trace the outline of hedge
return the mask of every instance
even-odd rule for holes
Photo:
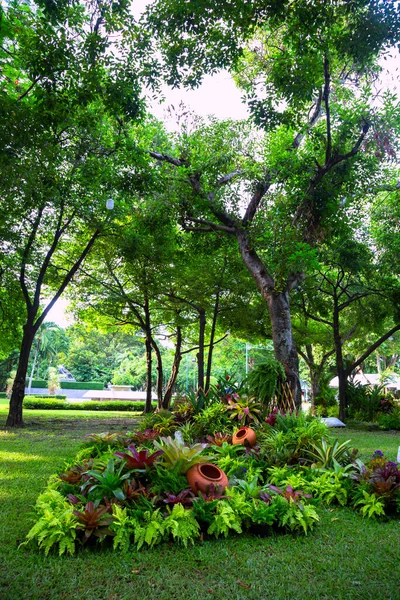
[[[0,398],[6,398],[7,396],[6,392],[0,392]]]
[[[75,389],[86,390],[104,390],[104,382],[95,382],[60,382],[61,389],[72,389],[77,390]]]
[[[119,401],[99,402],[92,401],[82,402],[73,402],[54,400],[43,397],[39,398],[34,398],[30,397],[25,397],[23,405],[25,409],[52,410],[71,410],[94,411],[114,411],[137,412],[142,412],[145,407],[145,403],[143,402]],[[156,407],[156,402],[152,404]]]
[[[60,384],[60,389],[97,390],[104,390],[104,382],[66,382],[62,381]],[[31,388],[48,388],[48,382],[44,380],[32,380]],[[27,379],[26,384],[27,388],[29,383]]]
[[[48,386],[48,382],[47,380],[43,380],[37,379],[38,380],[33,379],[31,384],[31,388],[46,388],[46,390]],[[26,380],[26,384],[25,382],[26,387],[29,387],[29,380]]]

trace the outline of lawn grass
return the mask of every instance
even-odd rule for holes
[[[299,599],[372,599],[399,600],[400,521],[381,522],[365,521],[351,509],[319,509],[321,523],[308,537],[281,535],[264,538],[246,535],[217,540],[205,541],[187,549],[165,543],[152,550],[132,551],[126,555],[106,549],[95,551],[85,550],[72,557],[44,556],[33,547],[17,548],[31,526],[32,507],[50,475],[60,470],[66,461],[73,458],[78,448],[81,436],[90,431],[115,431],[133,424],[126,412],[119,421],[107,414],[105,419],[99,419],[99,415],[86,413],[85,420],[77,420],[70,426],[58,412],[50,419],[35,415],[34,423],[19,431],[0,431],[0,599],[5,600],[49,600],[68,599],[113,600],[182,599],[189,600],[211,598],[222,600]],[[366,458],[376,449],[383,449],[391,459],[395,459],[400,441],[400,433],[348,431],[337,431],[340,440],[350,438]],[[5,415],[0,414],[0,424],[4,425]],[[24,417],[29,424],[31,410]]]

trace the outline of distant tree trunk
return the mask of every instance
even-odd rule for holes
[[[29,357],[36,331],[36,329],[31,322],[29,322],[24,325],[23,331],[24,330],[16,375],[15,378],[10,401],[9,413],[6,423],[6,427],[24,427],[22,406],[25,393],[26,376],[27,376]]]
[[[157,406],[157,410],[163,408],[163,369],[162,358],[160,350],[157,343],[153,336],[151,339],[152,347],[155,353],[156,357],[157,380],[156,381]]]
[[[146,332],[145,350],[146,348],[146,394],[145,409],[144,411],[146,414],[152,412],[152,348],[150,336]]]
[[[162,403],[162,408],[169,409],[170,407],[172,396],[177,378],[178,376],[180,363],[182,358],[181,352],[182,346],[182,334],[181,327],[178,326],[177,329],[176,344],[175,348],[174,359],[169,380],[167,384]]]
[[[344,422],[346,420],[347,412],[346,387],[348,374],[344,364],[342,348],[342,339],[340,333],[339,315],[340,313],[336,294],[333,299],[334,300],[333,315],[333,333],[338,381],[339,412],[339,419]]]
[[[210,336],[209,348],[208,352],[206,373],[205,388],[204,390],[206,394],[209,391],[212,366],[212,361],[216,328],[217,321],[219,308],[219,291],[218,291],[215,299],[213,315]]]
[[[202,307],[199,311],[199,349],[197,354],[198,370],[198,390],[204,390],[204,350],[205,338],[206,316],[205,311]]]

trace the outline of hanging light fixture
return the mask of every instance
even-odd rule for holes
[[[114,207],[114,200],[112,198],[108,198],[110,199],[107,199],[106,203],[106,207],[108,210],[112,210]]]

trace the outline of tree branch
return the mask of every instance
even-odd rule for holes
[[[182,159],[178,159],[171,156],[167,154],[164,154],[152,151],[148,151],[148,154],[152,157],[159,161],[168,163],[178,167],[183,166],[188,166],[188,164],[186,160]]]
[[[396,332],[400,330],[400,323],[399,325],[394,326],[391,330],[382,336],[363,353],[360,358],[355,361],[350,365],[346,368],[345,373],[346,379],[350,375],[352,371],[356,368],[374,352],[379,346]]]

